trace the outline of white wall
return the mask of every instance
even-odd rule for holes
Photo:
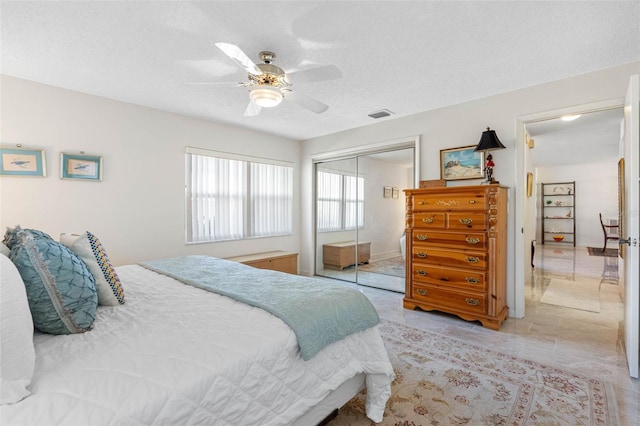
[[[365,198],[368,202],[365,206],[365,228],[359,233],[359,240],[371,242],[370,250],[372,260],[378,260],[400,255],[400,238],[404,232],[404,224],[405,208],[404,195],[401,191],[407,188],[406,173],[406,168],[363,156],[359,158],[359,164],[365,171],[367,178],[365,182]],[[386,186],[398,188],[399,194],[397,199],[383,197],[383,188]]]
[[[602,247],[604,241],[602,229],[599,220],[598,213],[602,213],[604,218],[616,219],[618,215],[618,206],[617,187],[618,183],[617,170],[617,162],[598,162],[600,163],[546,167],[537,167],[538,183],[568,182],[575,181],[575,196],[576,246]],[[538,205],[537,216],[542,218],[540,201],[538,198]],[[537,241],[542,241],[541,229],[537,229]]]
[[[379,142],[395,140],[412,135],[420,135],[421,168],[421,179],[438,179],[440,175],[440,149],[472,145],[477,143],[483,130],[488,126],[495,130],[506,149],[493,152],[495,166],[495,178],[503,184],[512,188],[509,194],[508,243],[508,290],[507,298],[511,316],[517,299],[515,281],[524,277],[515,277],[515,263],[524,261],[515,257],[515,235],[522,230],[515,230],[515,211],[524,207],[526,194],[515,194],[516,174],[524,176],[528,170],[516,170],[516,119],[521,116],[604,100],[624,98],[630,75],[637,73],[640,68],[640,62],[622,66],[545,84],[405,117],[396,118],[371,125],[305,141],[302,152],[302,187],[309,187],[311,180],[311,158],[324,152],[338,151]],[[313,271],[313,242],[305,230],[313,228],[309,220],[312,203],[311,194],[302,194],[301,226],[303,230],[301,246],[301,271]],[[460,181],[452,184],[478,184],[480,181]]]
[[[190,254],[206,254],[221,257],[279,249],[295,251],[299,250],[299,166],[299,142],[252,131],[160,111],[13,78],[2,76],[0,129],[3,147],[14,147],[18,142],[25,148],[45,148],[48,174],[46,178],[0,176],[0,229],[18,224],[24,227],[41,229],[55,238],[62,232],[79,232],[90,230],[99,237],[115,265],[156,258]],[[294,232],[292,236],[241,241],[185,245],[185,146],[191,146],[294,162]],[[62,151],[103,155],[105,179],[101,182],[60,180],[59,156]]]

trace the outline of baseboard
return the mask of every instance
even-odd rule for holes
[[[371,254],[370,258],[370,262],[372,262],[384,260],[393,258],[401,256],[401,251],[399,250],[395,250],[397,251],[390,251],[388,252]]]

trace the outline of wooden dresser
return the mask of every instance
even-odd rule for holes
[[[403,307],[410,309],[436,310],[454,314],[466,320],[478,320],[487,328],[498,330],[508,314],[506,303],[507,216],[507,188],[499,185],[468,186],[406,190],[406,272],[406,290]]]
[[[297,261],[298,253],[279,251],[272,251],[228,258],[226,260],[236,261],[250,266],[262,269],[269,269],[292,274],[297,274]]]

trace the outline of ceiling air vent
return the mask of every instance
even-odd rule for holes
[[[368,114],[368,116],[374,119],[377,119],[390,116],[390,115],[395,114],[391,111],[386,109],[384,109]]]

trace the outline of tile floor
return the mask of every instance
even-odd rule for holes
[[[586,248],[546,244],[536,246],[535,267],[530,285],[526,290],[525,319],[510,318],[503,323],[500,333],[483,328],[479,322],[468,322],[447,314],[432,312],[410,311],[402,308],[402,294],[362,286],[358,287],[374,304],[382,317],[444,334],[542,363],[582,372],[614,384],[621,425],[630,426],[640,425],[640,381],[629,377],[621,336],[621,321],[623,317],[623,308],[615,275],[615,258],[589,256]],[[600,312],[596,313],[542,303],[540,299],[549,282],[553,278],[576,280],[583,278],[601,279],[600,294]]]

